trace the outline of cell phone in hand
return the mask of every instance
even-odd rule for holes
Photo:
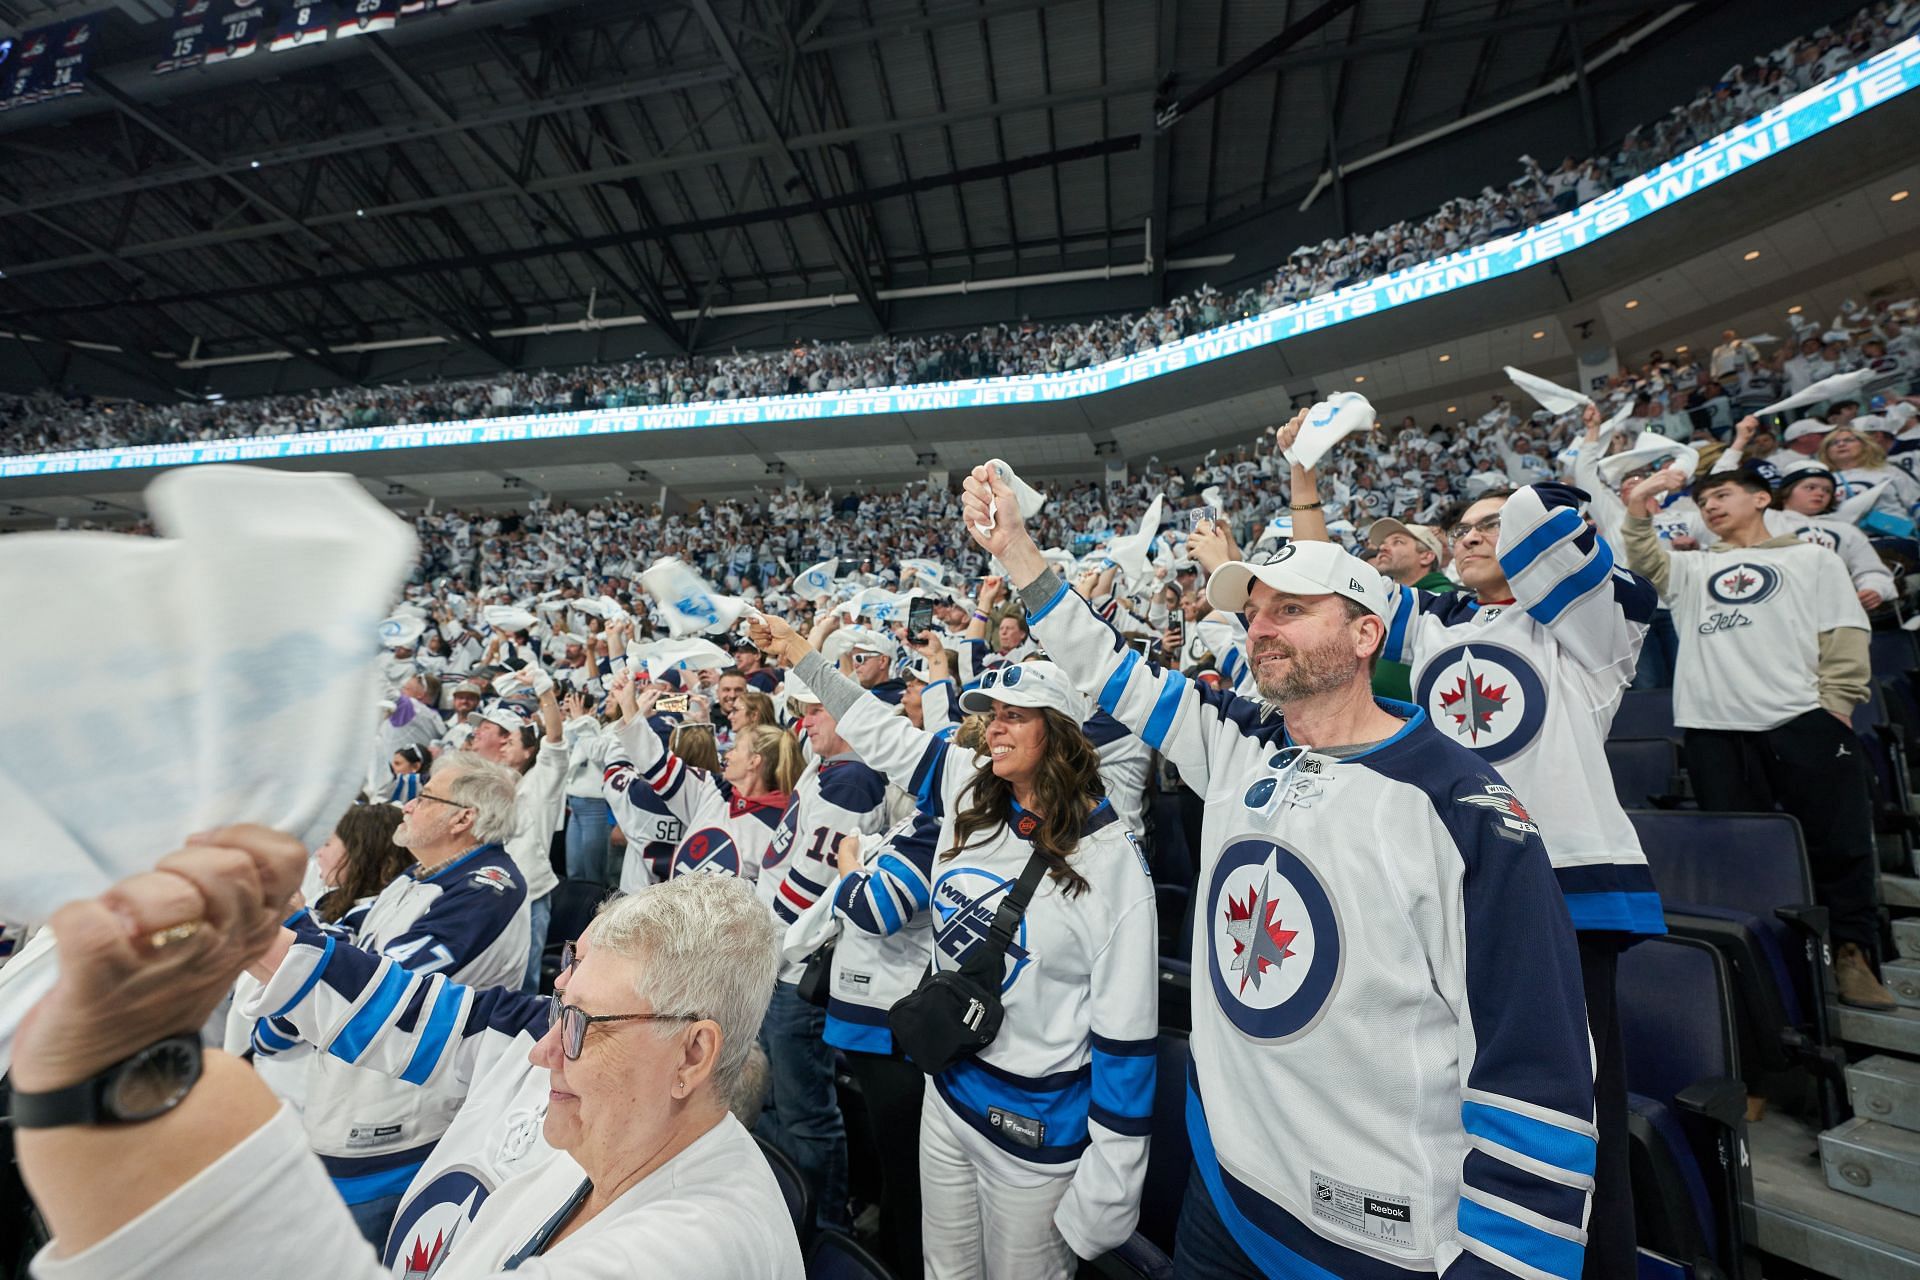
[[[655,703],[656,712],[665,713],[686,714],[690,708],[690,695],[683,693],[663,694]]]
[[[1191,509],[1188,513],[1188,531],[1193,532],[1202,523],[1218,524],[1222,518],[1219,510],[1210,506],[1203,505]]]
[[[1126,639],[1127,644],[1132,648],[1142,657],[1151,657],[1154,642],[1152,636],[1137,634],[1129,634]]]
[[[910,644],[918,644],[923,634],[934,629],[933,611],[934,603],[930,598],[915,598],[911,603],[907,620],[907,638]]]
[[[1183,613],[1176,609],[1169,614],[1169,628],[1174,634],[1176,638],[1176,653],[1184,656],[1187,651],[1188,633],[1188,626],[1187,621]]]

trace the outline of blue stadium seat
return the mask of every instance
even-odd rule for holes
[[[1096,1277],[1100,1280],[1173,1280],[1175,1273],[1169,1256],[1137,1232],[1118,1248],[1081,1266],[1078,1275],[1084,1279]]]
[[[1676,745],[1670,737],[1626,738],[1612,737],[1605,744],[1605,751],[1617,798],[1622,806],[1629,809],[1656,807],[1656,800],[1673,794],[1678,761]]]
[[[1763,1072],[1804,1065],[1827,1083],[1822,1094],[1829,1092],[1845,1063],[1836,1059],[1826,1021],[1825,969],[1822,959],[1827,923],[1825,909],[1813,906],[1813,885],[1798,821],[1785,814],[1737,814],[1641,810],[1629,811],[1663,900],[1670,931],[1711,944],[1721,953],[1731,972],[1741,1047],[1754,1083]]]
[[[1189,962],[1185,959],[1163,955],[1159,959],[1159,1015],[1160,1027],[1163,1032],[1176,1032],[1183,1036],[1191,1031],[1191,978]]]
[[[1914,634],[1903,630],[1876,630],[1870,633],[1870,659],[1872,672],[1876,677],[1884,679],[1914,671],[1920,664],[1920,654],[1916,654]]]
[[[772,1170],[785,1200],[804,1250],[814,1231],[813,1193],[804,1176],[792,1160],[757,1134],[755,1140]]]
[[[1139,1234],[1169,1254],[1173,1251],[1178,1219],[1192,1161],[1185,1114],[1189,1050],[1188,1035],[1163,1029],[1157,1040],[1156,1080],[1148,1164],[1143,1187],[1141,1216],[1137,1228]]]
[[[895,1280],[894,1275],[880,1260],[849,1236],[835,1231],[822,1231],[814,1241],[806,1260],[806,1275],[809,1280]]]
[[[1194,861],[1187,840],[1179,792],[1156,791],[1148,796],[1148,814],[1152,831],[1151,873],[1156,884],[1171,884],[1191,887],[1194,875]]]
[[[1664,737],[1678,741],[1681,733],[1674,724],[1671,689],[1637,690],[1629,689],[1624,694],[1609,728],[1609,738],[1645,738]]]
[[[1732,996],[1724,963],[1715,947],[1689,938],[1651,938],[1621,955],[1618,972],[1618,1004],[1629,1091],[1633,1186],[1643,1275],[1702,1277],[1735,1273],[1743,1248],[1740,1206],[1752,1197],[1744,1160],[1745,1094],[1732,1017]]]
[[[1189,922],[1190,890],[1186,885],[1156,882],[1154,886],[1156,903],[1160,955],[1179,957],[1186,955],[1189,946],[1188,935],[1185,931]]]

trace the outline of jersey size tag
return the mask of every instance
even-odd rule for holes
[[[1409,1198],[1366,1190],[1312,1170],[1312,1211],[1316,1218],[1363,1236],[1372,1243],[1412,1251],[1417,1245],[1415,1214]]]
[[[353,1126],[349,1130],[346,1146],[350,1149],[362,1149],[385,1144],[401,1135],[404,1129],[404,1124],[395,1123],[386,1125],[367,1125]]]
[[[1036,1149],[1044,1144],[1046,1125],[1039,1120],[1019,1115],[997,1107],[989,1107],[988,1116],[990,1124],[1018,1145]]]

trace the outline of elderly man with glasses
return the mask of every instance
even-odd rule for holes
[[[698,1276],[712,1280],[802,1280],[795,1230],[774,1176],[731,1108],[756,1091],[754,1038],[778,965],[778,929],[742,879],[690,875],[609,904],[589,928],[550,999],[472,988],[305,936],[274,939],[280,908],[306,860],[298,844],[257,826],[212,832],[148,873],[56,914],[61,985],[32,1012],[15,1045],[16,1121],[24,1173],[57,1240],[35,1263],[42,1275],[137,1277],[212,1271],[234,1256],[266,1258],[275,1274],[383,1279],[398,1274],[452,1280],[493,1274]],[[383,1257],[359,1244],[290,1116],[238,1060],[201,1048],[192,1034],[244,964],[268,983],[258,1002],[326,1048],[412,1085],[453,1087],[465,1098],[432,1161],[413,1181]],[[136,1069],[138,1088],[115,1088],[120,1073]]]
[[[419,974],[444,974],[469,985],[488,986],[519,981],[524,967],[529,928],[526,883],[501,841],[512,829],[517,774],[467,752],[441,758],[420,792],[405,805],[393,842],[413,854],[415,865],[379,892],[352,936],[335,936],[304,912],[295,919],[301,931],[329,945],[346,943]],[[402,1193],[444,1133],[452,1112],[446,1097],[359,1067],[355,1053],[312,1055],[302,1118],[310,1141],[369,1241],[383,1242]],[[265,1018],[254,1025],[253,1042],[256,1056],[291,1050],[296,1039]],[[389,992],[376,992],[362,1009],[362,1020],[384,1017]]]
[[[1662,908],[1634,828],[1616,797],[1604,748],[1608,725],[1631,678],[1657,598],[1651,583],[1620,566],[1581,508],[1588,494],[1558,483],[1537,483],[1512,492],[1490,492],[1447,513],[1443,520],[1464,593],[1437,593],[1396,583],[1382,658],[1409,664],[1413,699],[1442,731],[1498,769],[1537,824],[1578,935],[1589,1026],[1595,1050],[1597,1155],[1585,1266],[1587,1277],[1631,1277],[1635,1250],[1626,1125],[1626,1086],[1614,992],[1618,953],[1639,937],[1665,933]],[[1328,541],[1318,509],[1295,507],[1294,536],[1305,541]],[[1294,493],[1315,493],[1317,478],[1311,470],[1294,467]],[[1298,419],[1279,433],[1283,449],[1298,431]]]

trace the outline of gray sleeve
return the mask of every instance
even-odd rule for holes
[[[1021,602],[1029,614],[1036,613],[1057,597],[1065,584],[1056,571],[1049,567],[1030,583],[1019,590]]]
[[[819,699],[828,712],[837,720],[845,715],[866,692],[857,682],[844,676],[817,651],[807,654],[793,670]]]

